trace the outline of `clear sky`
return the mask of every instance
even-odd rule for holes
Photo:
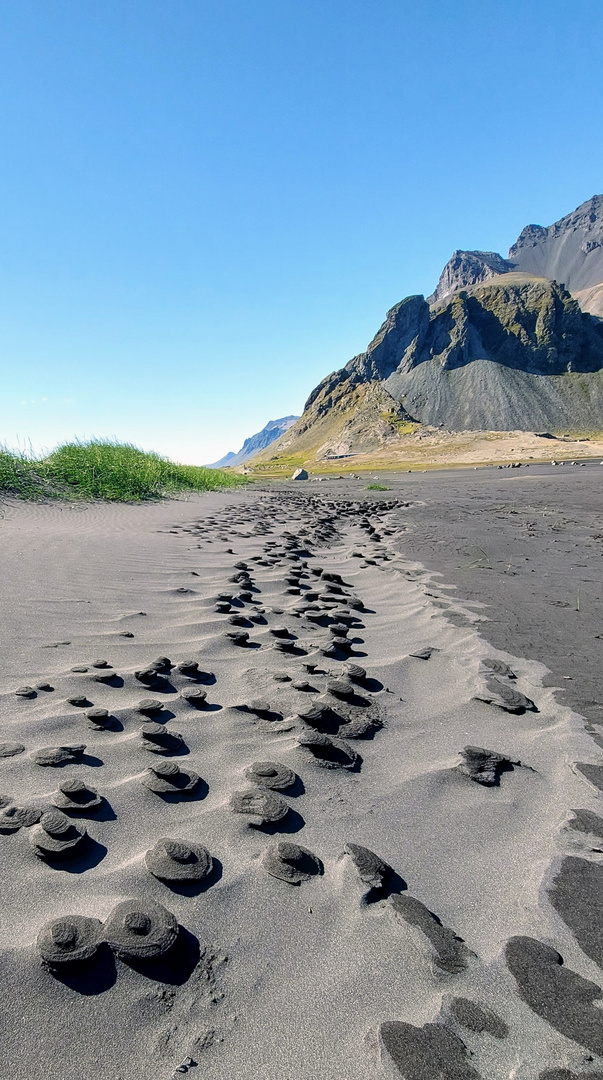
[[[73,437],[114,436],[193,464],[215,459],[276,417],[301,411],[306,395],[321,378],[367,346],[388,308],[407,294],[432,291],[444,263],[456,247],[506,251],[525,223],[549,224],[603,188],[603,4],[596,0],[260,0],[4,0],[0,7],[0,441],[46,449]]]

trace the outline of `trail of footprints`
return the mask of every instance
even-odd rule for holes
[[[363,618],[371,617],[342,575],[324,570],[318,563],[320,551],[351,533],[357,545],[348,554],[358,567],[385,567],[396,558],[387,541],[400,531],[395,513],[408,504],[393,500],[369,504],[281,492],[169,531],[194,536],[200,549],[242,538],[265,538],[260,554],[233,562],[227,588],[216,595],[212,611],[223,619],[224,649],[245,649],[266,661],[266,673],[292,703],[292,714],[284,716],[269,700],[251,699],[235,707],[256,722],[297,730],[297,745],[308,762],[325,769],[356,771],[362,768],[361,741],[376,736],[387,722],[383,686],[361,666]],[[81,727],[101,755],[103,736],[125,731],[152,757],[138,781],[141,788],[167,801],[187,800],[207,785],[183,757],[188,751],[183,735],[171,726],[175,708],[221,715],[215,676],[190,656],[174,662],[162,655],[140,670],[118,673],[105,658],[75,666],[54,686],[46,680],[14,690],[15,704],[25,711],[29,702],[65,693],[63,707],[81,714]],[[37,936],[37,948],[43,964],[54,974],[93,964],[104,949],[137,966],[162,957],[166,963],[186,964],[178,921],[165,906],[146,900],[142,881],[140,896],[118,904],[105,920],[69,914],[45,924]],[[380,1024],[379,1045],[405,1080],[480,1080],[467,1045],[471,1038],[502,1040],[510,1034],[505,1020],[492,1010],[461,996],[450,997],[436,1022],[417,1027],[398,1019]],[[603,1058],[602,989],[566,968],[555,949],[529,937],[508,940],[504,956],[521,998],[556,1030]],[[83,773],[61,780],[48,802],[20,806],[10,795],[0,794],[0,836],[27,830],[32,852],[51,868],[85,857],[95,819],[109,803]],[[479,960],[470,946],[406,889],[405,881],[373,851],[350,841],[343,851],[357,871],[364,904],[387,902],[395,918],[418,935],[434,972],[451,979]],[[551,902],[588,956],[603,967],[603,866],[590,857],[566,856],[548,892]],[[247,786],[230,794],[230,810],[256,829],[278,829],[294,812],[286,797],[300,780],[293,770],[278,761],[257,760],[243,770]],[[214,860],[207,847],[176,838],[159,837],[143,858],[146,871],[161,882],[182,884],[211,883]],[[267,846],[260,862],[266,874],[295,887],[326,871],[316,852],[285,838]],[[9,740],[0,743],[0,759],[22,758],[25,768],[61,769],[65,765],[103,764],[86,745],[32,746]],[[537,709],[516,687],[514,672],[495,658],[482,660],[480,700],[513,714]],[[504,773],[523,764],[483,747],[465,746],[457,771],[484,787],[498,786]],[[603,851],[603,816],[578,808],[566,825],[567,834],[580,836],[589,856]],[[134,706],[110,709],[93,704],[98,685],[129,697],[136,691],[149,693]],[[259,575],[284,570],[282,605],[263,605]],[[598,791],[603,791],[603,766],[579,762],[574,768]],[[550,1067],[540,1072],[538,1080],[574,1080],[569,1069]],[[410,655],[428,662],[435,650],[427,647]],[[196,591],[183,586],[172,590],[175,597],[195,596]],[[176,1069],[175,1077],[196,1064],[190,1056]],[[602,1080],[603,1071],[578,1074]]]

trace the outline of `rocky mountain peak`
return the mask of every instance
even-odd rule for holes
[[[470,251],[456,250],[443,270],[435,291],[427,298],[427,302],[432,305],[442,301],[462,288],[474,285],[493,277],[509,272],[513,269],[513,264],[502,257],[499,253],[487,251]]]
[[[532,224],[527,226],[523,229],[514,245],[509,250],[509,260],[514,261],[523,248],[527,248],[577,232],[584,234],[581,245],[585,253],[601,245],[597,241],[603,240],[603,195],[595,195],[570,213],[548,227]]]
[[[456,250],[443,270],[436,289],[426,300],[431,305],[441,304],[460,290],[497,276],[517,271],[533,276],[548,278],[566,286],[584,310],[600,317],[603,315],[603,195],[595,195],[570,213],[548,227],[537,224],[526,225],[504,259],[498,252]]]
[[[533,224],[525,227],[509,250],[509,259],[514,268],[526,273],[552,279],[564,284],[575,295],[603,283],[603,195],[595,195],[570,213],[548,227]]]
[[[523,228],[515,244],[510,247],[509,252],[509,261],[512,262],[522,248],[533,247],[544,240],[548,234],[547,228],[537,224],[529,224]]]
[[[456,430],[599,430],[603,423],[603,195],[597,195],[551,226],[526,225],[506,258],[493,251],[454,251],[431,297],[412,295],[393,307],[366,350],[326,377],[309,395],[302,418],[279,441],[276,451],[341,455],[389,445],[401,429],[413,423]]]
[[[459,291],[439,306],[431,309],[427,331],[416,336],[401,358],[397,369],[387,384],[388,390],[398,375],[402,375],[429,361],[435,361],[447,372],[480,359],[540,376],[601,370],[603,366],[603,328],[581,311],[577,303],[564,288],[557,283],[514,272],[498,276]]]
[[[406,298],[389,310],[383,323],[365,351],[353,358],[343,368],[326,377],[311,393],[304,407],[304,413],[320,398],[318,409],[330,408],[330,395],[334,389],[344,382],[351,388],[361,382],[387,379],[398,367],[406,351],[416,338],[426,331],[429,320],[429,307],[422,296],[414,295]]]

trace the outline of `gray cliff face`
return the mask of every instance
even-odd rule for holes
[[[496,252],[468,251],[456,250],[444,268],[435,291],[427,299],[428,304],[437,304],[462,288],[474,285],[493,277],[512,271],[514,265]]]
[[[359,409],[367,388],[378,387],[398,410],[399,418],[407,417],[422,423],[472,430],[602,429],[603,425],[603,195],[597,195],[549,227],[530,225],[523,230],[506,259],[496,252],[456,251],[444,269],[434,293],[430,297],[410,296],[391,309],[370,346],[341,369],[326,377],[309,396],[301,422],[293,429],[290,449],[319,422],[324,431],[324,419]]]
[[[270,422],[259,432],[245,440],[241,449],[236,453],[230,452],[210,467],[217,468],[238,465],[250,459],[268,446],[288,430],[300,417],[291,415]]]
[[[344,382],[350,389],[362,382],[387,379],[398,367],[406,351],[417,336],[426,330],[429,320],[429,307],[422,296],[410,296],[388,311],[384,322],[364,353],[355,357],[343,368],[326,377],[311,393],[304,407],[304,413],[320,398],[325,402],[331,393]],[[316,407],[318,415],[324,415],[325,405],[319,402]]]
[[[566,289],[554,282],[517,273],[506,273],[459,291],[433,307],[420,296],[412,297],[393,308],[366,351],[326,378],[311,394],[296,432],[302,434],[335,409],[341,409],[361,384],[380,385],[401,409],[401,414],[419,422],[454,429],[493,430],[536,429],[541,427],[582,429],[600,427],[603,421],[603,324],[582,310]]]
[[[517,274],[507,274],[456,293],[446,304],[432,309],[427,326],[422,322],[419,331],[399,362],[397,372],[408,372],[429,360],[437,359],[445,372],[477,360],[484,360],[537,375],[561,375],[567,372],[587,372],[603,369],[603,325],[581,311],[578,304],[563,287],[554,282]]]
[[[580,206],[574,211],[547,228],[536,225],[530,225],[523,229],[519,237],[509,250],[508,258],[516,269],[529,274],[550,278],[564,284],[573,294],[603,283],[603,195],[596,195]]]
[[[527,225],[509,251],[507,260],[495,252],[469,251],[456,251],[444,268],[436,289],[426,300],[432,305],[441,303],[460,290],[499,275],[516,271],[535,276],[548,278],[563,284],[578,300],[583,310],[601,316],[603,308],[603,195],[596,195],[549,227],[533,224]]]
[[[581,311],[576,301],[558,283],[511,273],[454,295],[443,307],[432,309],[427,332],[417,337],[396,370],[385,382],[385,389],[416,421],[455,429],[494,430],[533,429],[539,427],[580,429],[600,426],[603,416],[603,326],[595,319]]]

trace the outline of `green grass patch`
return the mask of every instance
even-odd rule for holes
[[[44,487],[42,479],[35,473],[32,462],[22,454],[3,448],[0,452],[0,492],[27,499],[39,497]]]
[[[387,486],[379,483],[375,483],[367,485],[366,490],[380,491],[384,491],[391,490]]]
[[[0,451],[0,493],[28,499],[42,498],[95,499],[130,502],[173,496],[183,492],[210,491],[238,486],[245,481],[238,475],[200,466],[179,465],[158,454],[145,452],[132,445],[108,440],[92,440],[88,442],[76,441],[60,446],[44,459],[32,459],[6,449]]]
[[[412,434],[421,428],[420,424],[414,421],[401,417],[394,410],[389,410],[381,413],[382,419],[394,427],[398,435],[403,435]]]
[[[252,459],[244,465],[250,476],[254,476],[259,479],[271,479],[285,476],[294,472],[297,468],[304,467],[308,468],[308,454],[300,454],[298,455],[275,456],[266,461],[257,462]]]

